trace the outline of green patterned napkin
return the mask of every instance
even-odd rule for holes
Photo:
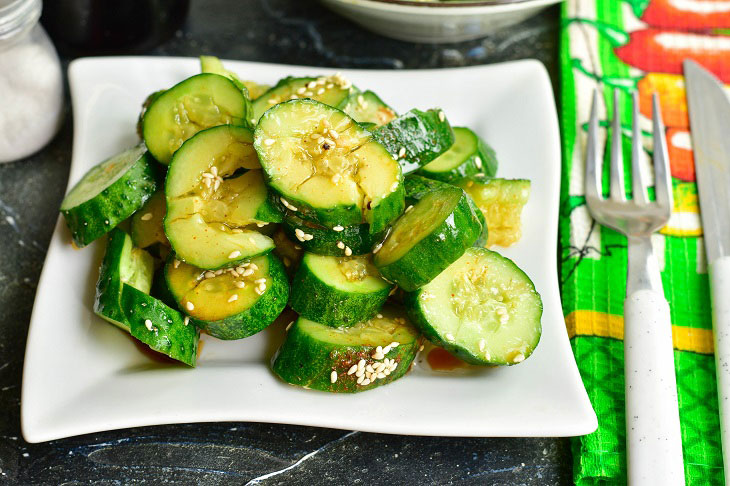
[[[573,440],[575,484],[615,485],[626,483],[623,357],[623,310],[627,265],[627,245],[625,237],[592,221],[585,204],[583,181],[586,128],[593,89],[598,86],[602,95],[601,123],[604,127],[612,109],[612,88],[620,88],[624,130],[625,163],[630,172],[631,91],[639,91],[644,148],[651,156],[651,93],[659,92],[670,158],[675,205],[670,223],[652,239],[662,273],[665,294],[671,309],[686,478],[689,485],[723,485],[723,478],[708,283],[681,66],[682,58],[691,56],[715,72],[725,83],[730,83],[730,36],[730,12],[706,6],[714,2],[697,0],[566,0],[563,6],[561,47],[563,159],[560,232],[562,297],[565,316],[579,370],[599,420],[598,431]]]

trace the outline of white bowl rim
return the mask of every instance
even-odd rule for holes
[[[561,2],[564,0],[525,0],[502,4],[476,5],[454,3],[449,2],[449,5],[441,5],[429,2],[428,5],[407,5],[385,2],[377,0],[323,0],[324,2],[354,5],[375,10],[380,10],[385,12],[418,14],[428,16],[441,16],[450,14],[459,15],[473,15],[489,13],[493,14],[510,12],[539,7]]]

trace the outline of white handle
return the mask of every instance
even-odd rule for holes
[[[714,338],[717,383],[720,414],[720,422],[725,478],[730,478],[730,350],[730,256],[725,256],[711,263],[710,268]]]
[[[652,290],[638,290],[627,297],[624,303],[624,340],[626,408],[627,450],[629,485],[684,486],[685,481],[671,327],[669,308],[664,296]]]

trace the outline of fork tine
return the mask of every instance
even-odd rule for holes
[[[625,201],[625,190],[623,170],[622,131],[620,115],[619,98],[619,93],[618,89],[614,89],[613,94],[613,102],[614,108],[611,139],[610,170],[610,196],[612,200]]]
[[[632,195],[633,199],[637,204],[644,205],[648,203],[646,191],[646,184],[643,176],[641,172],[640,164],[642,152],[642,137],[639,125],[639,104],[637,91],[632,92],[632,109],[633,113],[632,130],[632,157],[631,161],[632,167]]]
[[[653,143],[654,147],[653,160],[655,179],[655,186],[656,202],[666,210],[668,217],[671,212],[673,204],[673,197],[671,187],[671,178],[668,163],[669,162],[665,134],[665,128],[662,119],[658,95],[654,92],[652,101],[653,121]]]
[[[601,178],[602,171],[600,170],[602,157],[600,157],[598,145],[598,89],[596,88],[593,93],[593,97],[590,118],[588,128],[588,136],[586,150],[585,188],[586,200],[590,208],[592,202],[597,202],[602,199]]]

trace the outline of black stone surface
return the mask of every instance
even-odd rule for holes
[[[395,484],[554,485],[571,483],[571,460],[568,439],[466,439],[393,436],[296,426],[242,423],[196,424],[151,427],[101,433],[38,444],[27,444],[19,434],[20,390],[25,340],[38,278],[65,189],[72,147],[72,114],[68,111],[61,131],[47,148],[27,159],[0,166],[0,484],[364,484]],[[378,37],[333,14],[314,2],[277,0],[193,0],[186,24],[170,39],[145,55],[195,56],[202,53],[233,59],[352,68],[428,68],[480,64],[534,57],[546,63],[555,85],[557,78],[559,11],[555,7],[521,24],[481,40],[454,45],[416,45]]]

